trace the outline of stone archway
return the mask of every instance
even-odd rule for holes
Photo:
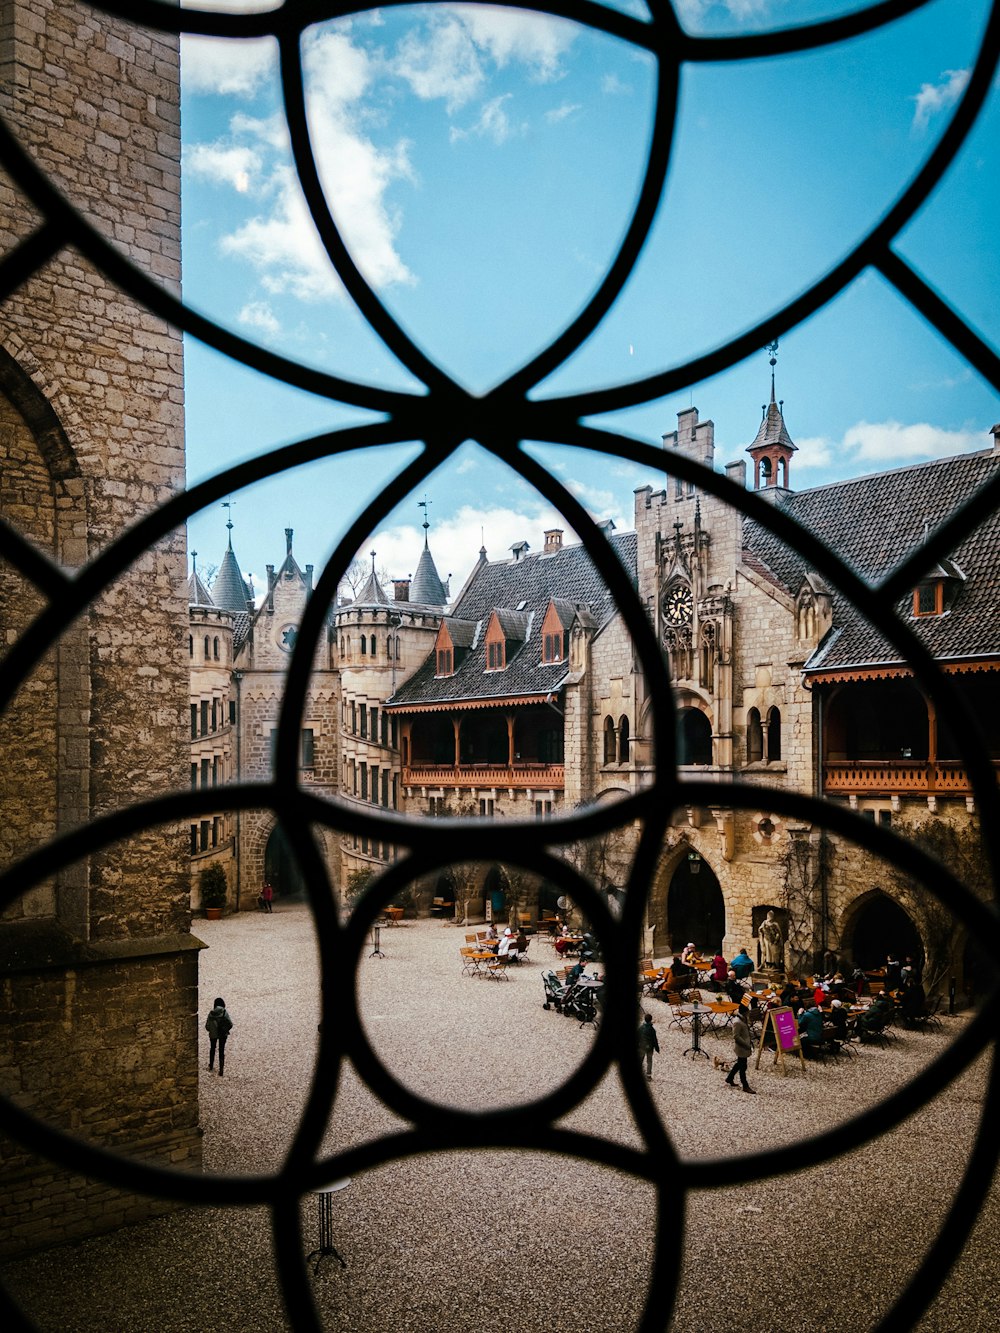
[[[657,921],[657,953],[665,949],[678,953],[689,940],[703,953],[712,954],[720,951],[725,933],[725,901],[715,871],[695,849],[685,846],[673,869],[661,909],[665,906],[665,920]]]
[[[883,966],[889,952],[902,959],[911,954],[921,965],[925,957],[924,945],[918,929],[912,918],[899,903],[881,890],[874,890],[852,903],[843,932],[843,946],[855,965],[868,969]]]
[[[284,830],[280,824],[276,824],[267,841],[264,857],[264,874],[266,879],[272,886],[276,898],[288,898],[300,896],[304,890],[304,880],[297,861],[293,855]]]

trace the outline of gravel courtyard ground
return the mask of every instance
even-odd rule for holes
[[[382,1165],[334,1196],[335,1238],[349,1268],[325,1261],[313,1284],[327,1329],[470,1333],[498,1319],[513,1333],[596,1333],[633,1327],[643,1306],[651,1265],[656,1202],[650,1185],[587,1162],[535,1152],[458,1151]],[[691,1198],[675,1328],[712,1333],[743,1326],[779,1333],[859,1333],[877,1323],[934,1236],[956,1185],[976,1126],[986,1071],[982,1061],[903,1127],[837,1161],[803,1173],[700,1193]],[[462,929],[422,920],[382,932],[385,959],[361,959],[359,993],[363,1021],[375,1050],[405,1085],[442,1104],[477,1108],[520,1102],[560,1083],[578,1065],[594,1037],[542,1005],[540,969],[551,962],[549,945],[534,940],[528,960],[501,984],[461,975],[458,958]],[[40,1329],[71,1333],[277,1332],[287,1328],[272,1257],[269,1213],[261,1208],[192,1208],[100,1238],[7,1265],[3,1280]],[[203,1050],[201,1101],[207,1171],[268,1172],[280,1167],[308,1089],[319,1012],[315,940],[305,907],[279,905],[273,915],[200,922],[202,1018],[216,993],[224,995],[235,1022],[224,1080],[209,1072]],[[653,1002],[662,1052],[654,1065],[653,1100],[682,1157],[721,1157],[787,1143],[835,1124],[907,1081],[959,1031],[963,1018],[945,1019],[944,1034],[902,1034],[890,1050],[864,1047],[854,1056],[781,1076],[764,1057],[752,1097],[727,1088],[711,1061],[682,1057],[689,1038],[667,1030],[668,1010]],[[999,1324],[996,1187],[966,1253],[921,1326],[930,1333],[995,1329]],[[324,1141],[328,1151],[374,1139],[402,1124],[348,1069]],[[638,1148],[641,1143],[616,1075],[610,1075],[564,1123]],[[302,1202],[308,1244],[315,1243],[314,1200]],[[729,1057],[730,1039],[708,1037],[709,1054]]]

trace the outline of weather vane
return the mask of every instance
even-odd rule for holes
[[[434,502],[427,501],[426,494],[423,500],[417,503],[417,507],[424,509],[424,521],[422,525],[426,532],[429,528],[428,513],[429,504]]]
[[[772,368],[776,365],[777,355],[779,344],[779,340],[776,338],[766,346],[766,350],[769,354],[770,359],[769,362]]]

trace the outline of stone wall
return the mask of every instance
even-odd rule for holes
[[[151,829],[91,854],[9,908],[0,927],[3,1008],[2,1087],[17,1099],[68,1123],[84,1111],[91,1119],[78,1127],[126,1153],[151,1153],[198,1165],[194,999],[197,954],[191,949],[187,827]],[[69,570],[78,569],[184,484],[183,363],[181,337],[118,290],[73,249],[65,248],[4,303],[0,344],[0,510],[47,558]],[[22,687],[3,724],[18,760],[0,775],[0,816],[6,859],[103,813],[189,785],[188,663],[183,532],[159,541],[83,611]],[[9,123],[56,185],[145,272],[177,291],[180,279],[178,50],[176,39],[142,32],[65,0],[8,0],[0,16],[0,103]],[[162,1207],[150,1200],[123,1202],[118,1192],[96,1182],[74,1183],[6,1139],[0,1145],[6,1179],[17,1181],[17,1212],[6,1216],[3,1244],[8,1251],[83,1233]],[[5,250],[32,231],[38,219],[19,192],[0,176],[0,245]],[[6,574],[5,649],[32,615],[40,600]]]

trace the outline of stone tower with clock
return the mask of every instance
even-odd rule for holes
[[[733,510],[687,481],[668,476],[666,488],[655,493],[649,487],[636,492],[636,521],[640,591],[654,618],[657,634],[669,660],[679,711],[679,762],[726,768],[733,762],[733,584],[740,539],[739,517]],[[678,414],[678,429],[663,437],[665,449],[684,453],[711,467],[714,460],[714,427],[712,421],[700,422],[695,407]],[[745,464],[731,464],[733,479],[745,484]]]

